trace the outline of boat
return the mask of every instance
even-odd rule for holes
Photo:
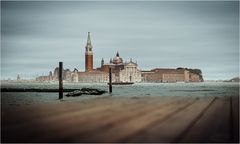
[[[130,85],[134,84],[134,82],[112,82],[112,85]],[[108,84],[109,86],[109,83]]]

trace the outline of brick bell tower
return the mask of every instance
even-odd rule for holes
[[[90,32],[88,32],[88,36],[87,43],[85,49],[86,47],[85,56],[85,71],[88,72],[93,70],[93,57],[92,46],[90,36]]]

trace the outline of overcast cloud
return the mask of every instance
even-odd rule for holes
[[[2,38],[1,47],[1,69],[2,79],[15,78],[17,74],[27,77],[34,77],[38,75],[47,74],[57,66],[59,61],[63,61],[65,68],[84,70],[84,52],[87,39],[87,31],[91,32],[94,55],[94,68],[99,67],[102,58],[107,62],[119,51],[121,57],[125,60],[133,59],[138,62],[140,69],[145,70],[149,70],[157,67],[164,68],[175,68],[179,67],[198,68],[202,70],[205,79],[229,79],[239,75],[239,2],[191,2],[187,1],[179,2],[1,2],[1,34]]]

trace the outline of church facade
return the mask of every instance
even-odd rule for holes
[[[97,70],[102,71],[108,73],[110,67],[112,68],[112,72],[114,75],[113,81],[116,82],[141,82],[141,72],[139,68],[138,69],[138,64],[134,62],[131,59],[129,62],[125,61],[125,63],[121,57],[120,56],[118,51],[116,55],[114,58],[110,59],[109,63],[107,63],[105,64],[103,60],[102,60],[100,68],[97,68]]]

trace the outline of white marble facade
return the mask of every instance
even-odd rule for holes
[[[138,69],[138,65],[135,63],[131,61],[129,62],[124,64],[124,69],[120,70],[119,75],[120,81],[123,82],[141,82],[141,71]]]

